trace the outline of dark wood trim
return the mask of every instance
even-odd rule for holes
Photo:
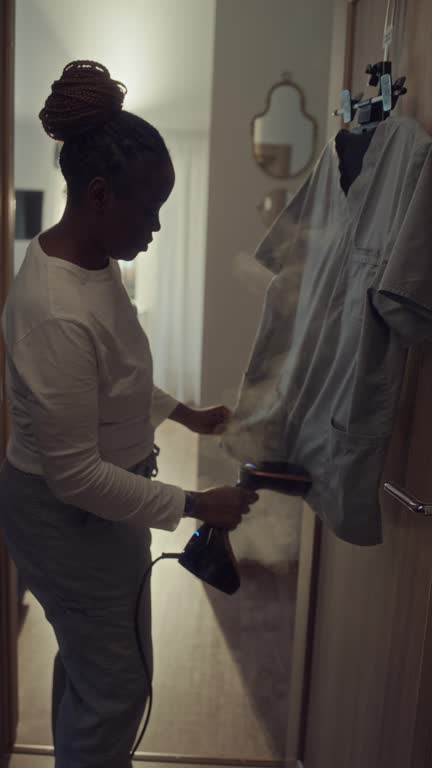
[[[0,315],[13,277],[14,207],[14,190],[13,169],[14,147],[14,66],[15,44],[15,0],[0,0],[0,207]],[[16,576],[15,570],[7,554],[4,544],[0,537],[0,740],[0,754],[6,754],[11,751],[15,740],[18,715],[18,695],[17,652],[18,622]],[[5,390],[4,372],[5,368],[5,354],[2,334],[0,334],[0,464],[4,459],[10,426]]]
[[[15,218],[14,203],[15,198],[14,191],[13,165],[14,151],[14,77],[15,25],[15,0],[0,0],[0,64],[2,75],[0,82],[0,239],[0,310],[2,311],[13,278],[13,251]],[[4,357],[3,338],[0,333],[0,351],[1,395],[0,402],[1,408],[0,423],[1,427],[0,436],[0,461],[4,457],[9,429],[9,417],[6,400],[4,396]]]
[[[299,732],[298,752],[297,757],[303,762],[305,757],[308,717],[310,699],[312,668],[315,639],[316,611],[317,613],[319,584],[320,560],[322,537],[322,522],[317,518],[315,522],[313,533],[310,581],[308,614],[306,634],[304,672],[302,699],[301,720]]]
[[[432,591],[430,575],[430,562],[427,552],[425,566],[425,587],[428,583],[428,609],[422,641],[421,656],[421,664],[419,677],[416,715],[409,768],[424,768],[432,764],[432,730],[430,726],[430,707],[432,684]],[[415,407],[417,403],[423,404],[428,402],[432,377],[432,343],[425,342],[418,348],[411,351],[411,358],[414,362],[412,386],[416,393],[411,396],[413,407],[408,415],[410,428],[418,433],[423,432],[421,444],[427,447],[429,438],[428,422],[424,417],[424,409]],[[431,494],[427,489],[430,485],[430,453],[426,452],[419,458],[411,438],[406,466],[406,474],[402,482],[405,488],[419,487],[419,493],[429,499]],[[420,488],[416,481],[421,483]]]
[[[203,756],[167,753],[169,754],[160,753],[142,752],[135,752],[133,763],[140,762],[161,763],[165,765],[174,764],[181,766],[206,766],[211,767],[215,766],[220,767],[228,766],[228,768],[297,768],[297,761],[241,759],[228,757],[222,758]],[[54,748],[50,746],[36,745],[16,745],[12,754],[19,754],[25,756],[41,756],[54,757]]]
[[[290,687],[286,752],[287,759],[301,759],[304,752],[313,646],[314,638],[313,632],[317,597],[321,532],[321,522],[307,504],[303,502],[302,513],[302,520],[295,616]]]
[[[432,595],[429,593],[429,611],[425,634],[423,649],[423,662],[422,666],[415,727],[415,731],[413,739],[413,747],[410,764],[410,768],[417,768],[417,766],[430,766],[432,759],[432,731],[430,725],[430,710],[429,705],[432,682]]]
[[[12,750],[15,742],[18,719],[18,660],[17,655],[18,619],[17,586],[15,569],[9,558],[3,542],[0,537],[0,678],[1,682],[0,693],[0,755],[9,754]]]
[[[356,15],[358,0],[348,0],[345,46],[344,68],[343,79],[343,88],[351,90],[352,86],[353,65],[354,55],[355,31]]]

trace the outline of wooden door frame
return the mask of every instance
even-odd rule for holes
[[[320,558],[323,526],[305,502],[303,509],[295,622],[291,684],[290,690],[288,730],[286,754],[295,756],[303,762],[305,756],[314,636],[319,587]],[[337,79],[337,89],[339,96],[343,89],[351,89],[355,35],[356,7],[360,0],[345,0],[346,5],[342,16],[335,11],[333,19],[332,46],[330,73],[330,81]],[[329,83],[328,115],[340,104],[332,102],[335,97],[335,82]],[[344,123],[333,118],[329,121],[328,140]]]
[[[343,75],[343,82],[342,84],[344,89],[351,89],[352,85],[354,48],[355,38],[355,29],[357,5],[360,0],[347,0],[347,11],[346,22],[344,66]]]
[[[0,315],[3,308],[13,276],[13,255],[15,204],[13,171],[14,163],[14,67],[15,45],[15,0],[0,0],[0,71],[3,75],[0,79]],[[9,558],[3,542],[0,537],[0,736],[0,755],[10,753],[15,742],[18,717],[18,672],[17,667],[18,607],[15,569]],[[10,426],[5,389],[5,353],[2,334],[0,334],[0,464],[4,459]]]

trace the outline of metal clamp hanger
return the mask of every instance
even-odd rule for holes
[[[395,107],[399,98],[407,92],[405,85],[406,77],[401,77],[392,82],[392,65],[390,61],[382,61],[372,65],[368,65],[365,72],[370,75],[368,83],[372,86],[379,86],[379,92],[377,96],[362,100],[361,96],[356,98],[352,97],[350,90],[346,89],[342,92],[342,108],[333,111],[333,116],[342,116],[345,124],[351,123],[358,114],[358,124],[364,129],[372,124],[375,126],[387,118]]]

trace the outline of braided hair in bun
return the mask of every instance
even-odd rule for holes
[[[60,155],[60,166],[68,187],[68,194],[73,202],[78,202],[84,189],[93,178],[101,176],[109,180],[118,194],[126,194],[130,170],[139,158],[167,160],[169,155],[165,142],[155,127],[140,117],[122,109],[127,87],[119,81],[112,79],[107,68],[98,62],[83,60],[70,62],[65,68],[60,78],[53,83],[51,91],[39,115],[43,128],[50,137],[63,143]]]

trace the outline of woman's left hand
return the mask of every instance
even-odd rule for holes
[[[201,409],[191,409],[191,413],[187,425],[190,430],[199,434],[222,434],[226,429],[229,421],[234,414],[224,405],[219,405]]]

